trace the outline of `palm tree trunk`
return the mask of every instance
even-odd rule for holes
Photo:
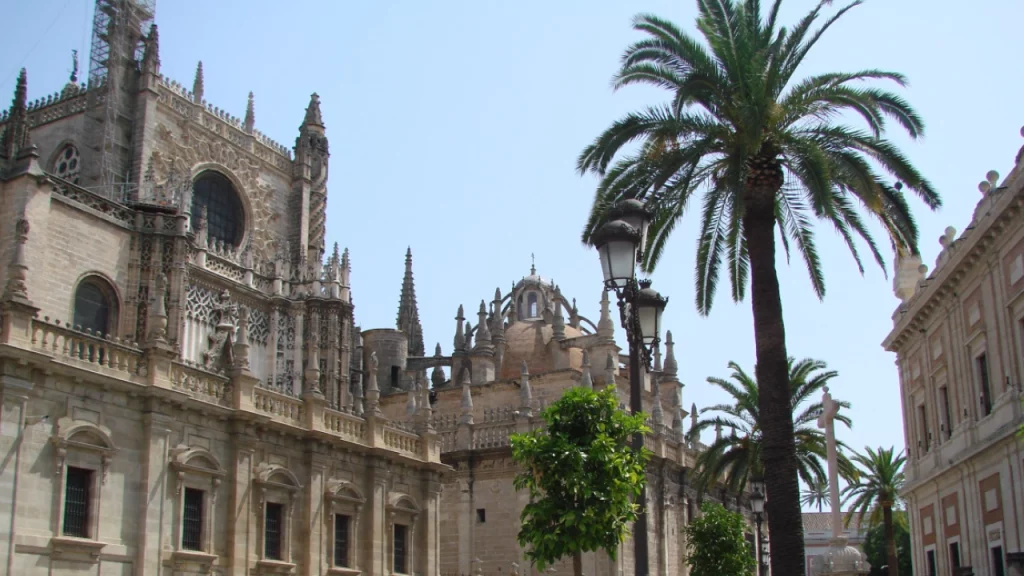
[[[582,552],[578,551],[573,553],[573,566],[574,576],[583,576],[582,559]]]
[[[781,185],[781,177],[776,185],[747,185],[744,197],[743,231],[749,255],[752,305],[756,351],[756,377],[759,388],[759,416],[763,439],[762,457],[767,496],[765,505],[771,539],[771,573],[778,575],[796,575],[805,573],[802,521],[794,430],[791,408],[791,396],[780,290],[775,265],[774,211],[775,195]]]
[[[892,510],[891,505],[883,505],[883,518],[885,533],[888,563],[888,576],[898,576],[898,563],[894,531]]]

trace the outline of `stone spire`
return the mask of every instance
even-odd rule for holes
[[[616,371],[615,361],[611,352],[607,356],[605,370],[605,376],[607,385],[615,385],[616,383],[615,377]]]
[[[583,350],[582,355],[582,373],[580,381],[580,386],[593,391],[593,381],[591,373],[591,366],[589,354],[586,350]]]
[[[414,416],[417,410],[417,398],[421,385],[417,376],[407,393],[406,412],[406,416],[410,418]]]
[[[552,323],[552,329],[553,339],[561,341],[565,339],[565,322],[561,298],[556,293],[555,298],[555,304]]]
[[[142,63],[142,72],[147,74],[158,75],[160,69],[159,46],[159,35],[157,26],[155,23],[151,25],[149,33],[144,42],[144,49]],[[77,59],[77,50],[75,56],[75,71],[72,75],[71,84],[77,83],[77,70],[78,66]]]
[[[526,361],[522,359],[520,374],[520,407],[519,412],[522,417],[528,418],[532,417],[532,406],[533,404],[532,391],[529,380],[529,373]]]
[[[677,384],[678,388],[674,390],[672,408],[673,416],[672,427],[677,441],[682,442],[684,434],[684,422],[685,412],[682,406],[682,384]]]
[[[460,303],[456,316],[457,326],[456,333],[454,337],[454,353],[465,351],[466,347],[466,339],[464,333],[464,322],[465,320],[463,307]]]
[[[357,416],[362,416],[364,412],[364,404],[362,378],[360,377],[353,377],[353,391],[352,412]]]
[[[79,65],[78,50],[72,50],[72,55],[73,65],[69,80],[70,83],[77,85],[78,81]],[[150,42],[158,39],[157,29],[156,24],[153,24],[150,33]]]
[[[422,328],[418,314],[418,307],[416,298],[412,266],[411,246],[407,251],[405,259],[405,271],[400,296],[400,300],[395,327],[406,334],[408,341],[408,356],[413,357],[421,357],[425,355],[425,348]]]
[[[481,301],[478,313],[478,322],[475,343],[476,341],[476,348],[490,347],[491,343],[491,337],[487,326],[486,315],[487,317],[486,304],[482,299]]]
[[[193,93],[194,102],[202,104],[204,96],[204,77],[202,61],[199,60],[195,74],[192,93]]]
[[[666,332],[666,339],[665,343],[666,349],[666,355],[664,363],[664,374],[670,380],[675,380],[678,373],[678,368],[674,352],[674,343],[671,330]]]
[[[341,256],[340,275],[340,286],[339,295],[340,299],[347,302],[351,302],[351,289],[350,285],[351,265],[350,257],[348,248],[345,248]]]
[[[461,383],[462,389],[461,412],[459,424],[474,424],[473,413],[473,405],[470,374],[465,370]]]
[[[254,111],[254,95],[251,90],[248,95],[247,105],[243,125],[244,131],[251,134],[254,129],[255,118]]]
[[[599,321],[597,325],[597,333],[602,339],[611,340],[614,338],[614,324],[611,318],[610,311],[610,304],[608,295],[608,291],[602,291],[602,295],[600,303],[601,309]]]
[[[493,318],[491,330],[492,337],[492,341],[504,341],[504,318],[501,313],[502,299],[500,288],[496,288],[493,303]]]
[[[26,69],[22,67],[18,77],[14,96],[9,114],[6,128],[0,141],[0,158],[13,162],[21,149],[29,145],[29,134],[27,116],[27,74]]]
[[[435,349],[434,358],[437,360],[431,374],[431,381],[433,389],[438,389],[444,386],[445,382],[445,376],[440,364],[440,360],[442,357],[442,353],[440,343],[437,343]]]
[[[313,93],[311,96],[310,102],[306,110],[306,112],[302,126],[316,126],[324,129],[320,106],[320,100],[317,93]]]
[[[653,403],[651,415],[655,427],[654,432],[659,434],[664,421],[664,414],[661,393],[661,374],[662,368],[660,346],[654,345],[654,362],[652,371],[650,374],[653,397]]]
[[[698,422],[698,412],[695,403],[692,403],[691,407],[690,416],[691,421],[690,430],[694,430],[697,426]],[[700,439],[695,438],[695,441]]]

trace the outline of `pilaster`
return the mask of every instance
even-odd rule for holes
[[[164,540],[165,519],[174,517],[173,510],[168,508],[166,496],[168,475],[166,470],[169,462],[170,439],[172,419],[158,411],[160,407],[157,401],[151,399],[148,412],[143,415],[143,433],[144,437],[141,466],[141,484],[138,491],[139,515],[139,526],[137,555],[136,560],[139,574],[159,574],[161,570],[162,541]]]
[[[423,492],[425,499],[422,515],[424,532],[422,539],[424,546],[423,552],[420,556],[420,566],[424,574],[436,575],[440,573],[439,543],[440,539],[440,501],[442,490],[442,484],[435,473],[424,473],[425,477],[423,481]]]
[[[255,451],[255,436],[251,426],[238,421],[232,433],[232,441],[234,449],[233,460],[227,464],[230,499],[228,506],[228,516],[224,523],[228,533],[226,554],[229,565],[224,574],[232,576],[249,576],[249,559],[255,556],[256,545],[256,521],[252,495],[250,491]]]
[[[369,561],[363,563],[365,576],[386,576],[388,542],[386,509],[387,503],[387,488],[391,471],[387,470],[387,462],[373,462],[370,471],[371,480],[370,509],[366,515],[370,525],[369,530],[361,540],[364,546],[363,553],[369,556]]]
[[[307,523],[304,532],[309,535],[301,552],[300,561],[310,576],[325,574],[326,560],[331,544],[329,531],[325,529],[326,525],[324,499],[329,461],[323,444],[310,442],[308,448],[309,483],[302,496],[304,511],[299,517]]]
[[[0,517],[9,519],[9,522],[0,523],[0,537],[2,549],[0,556],[7,574],[14,574],[13,569],[15,550],[15,538],[18,533],[16,523],[18,512],[22,438],[28,419],[27,408],[32,389],[31,374],[5,361],[0,379],[0,448],[3,454],[13,454],[13,459],[9,464],[0,468]]]

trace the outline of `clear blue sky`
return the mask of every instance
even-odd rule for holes
[[[528,273],[531,253],[536,253],[538,272],[555,279],[567,296],[578,298],[582,313],[596,319],[601,286],[597,255],[581,246],[578,238],[596,183],[573,172],[577,153],[613,120],[630,110],[661,101],[665,94],[641,88],[612,92],[608,82],[626,45],[639,37],[629,25],[636,12],[655,12],[693,30],[694,0],[511,2],[445,1],[336,2],[159,0],[162,73],[190,87],[197,60],[204,61],[206,99],[237,117],[243,116],[248,91],[255,92],[257,129],[291,147],[311,92],[320,93],[332,151],[327,240],[351,248],[357,321],[364,329],[394,326],[406,247],[413,249],[417,291],[428,350],[438,341],[450,353],[458,304],[474,311],[479,302]],[[906,94],[928,123],[924,141],[897,140],[942,193],[946,207],[933,215],[917,202],[925,262],[932,267],[944,227],[964,228],[979,197],[976,186],[990,168],[1006,176],[1022,140],[1024,78],[1019,75],[1024,3],[1009,0],[970,3],[917,0],[871,0],[845,17],[817,47],[801,73],[881,67],[907,73],[912,83]],[[877,266],[861,278],[847,250],[829,228],[818,227],[828,292],[823,304],[813,296],[802,263],[779,264],[790,354],[823,359],[841,374],[832,393],[853,403],[854,430],[838,433],[853,446],[904,445],[895,358],[880,347],[897,301]],[[704,406],[724,399],[703,382],[708,375],[727,375],[726,363],[733,359],[752,370],[754,354],[749,302],[734,306],[724,290],[708,319],[695,314],[693,281],[696,221],[691,215],[670,244],[653,286],[672,298],[665,319],[675,336],[686,405]],[[7,1],[3,10],[9,23],[0,40],[0,97],[6,107],[19,66],[28,67],[30,99],[60,90],[68,75],[71,49],[79,49],[87,69],[92,2],[82,0]],[[787,0],[782,19],[791,23],[814,3],[809,0]]]

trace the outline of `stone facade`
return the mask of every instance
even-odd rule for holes
[[[144,0],[100,0],[96,10],[103,67],[91,69],[88,87],[73,80],[58,94],[29,104],[26,73],[22,71],[11,108],[0,117],[0,310],[0,573],[32,575],[86,573],[106,575],[263,574],[438,574],[442,477],[448,467],[440,462],[440,441],[434,431],[388,420],[377,407],[375,356],[364,371],[350,291],[348,252],[326,251],[324,236],[329,150],[318,97],[313,94],[291,150],[256,132],[253,95],[242,121],[203,101],[201,64],[191,92],[159,74],[159,34]]]
[[[901,303],[893,315],[894,328],[885,340],[885,349],[896,353],[901,387],[907,460],[905,496],[910,515],[914,566],[916,574],[954,574],[957,566],[970,566],[977,576],[1008,573],[1007,558],[1017,558],[1024,548],[1024,451],[1016,434],[1022,423],[1021,392],[1024,379],[1024,170],[1021,151],[1009,176],[1000,182],[998,172],[989,172],[979,187],[983,195],[965,232],[958,237],[951,226],[940,240],[942,250],[930,275],[917,256],[898,259],[893,287]]]
[[[509,449],[509,435],[542,427],[541,410],[574,386],[602,387],[614,384],[625,407],[629,397],[628,359],[615,343],[615,324],[607,291],[601,294],[599,319],[596,324],[580,314],[576,301],[566,298],[554,283],[539,276],[534,268],[507,292],[497,288],[491,300],[481,300],[474,318],[467,318],[464,306],[458,309],[451,355],[442,355],[440,343],[432,356],[412,355],[419,329],[414,296],[411,253],[407,257],[397,324],[406,330],[378,329],[363,332],[363,360],[374,354],[394,372],[386,388],[382,383],[380,409],[389,420],[403,418],[436,431],[441,443],[441,460],[455,469],[445,478],[440,506],[441,546],[439,554],[442,574],[535,574],[517,541],[520,516],[528,497],[514,489],[513,480],[518,471]],[[664,367],[657,349],[652,372],[643,374],[643,399],[651,430],[645,445],[655,453],[648,471],[649,564],[652,575],[686,574],[684,526],[699,512],[698,494],[688,480],[701,444],[686,443],[683,436],[685,417],[672,335],[666,334]],[[613,562],[605,552],[584,555],[584,573],[600,576],[634,574],[633,541],[627,538]],[[724,502],[728,508],[750,515],[748,500],[718,492],[701,496]],[[549,569],[554,574],[572,574],[571,558]]]

